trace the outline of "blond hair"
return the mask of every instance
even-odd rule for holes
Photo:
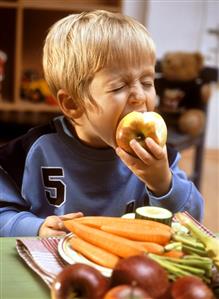
[[[80,14],[72,14],[56,22],[51,28],[46,38],[43,53],[43,64],[45,77],[50,88],[55,98],[59,89],[65,89],[75,102],[75,104],[85,109],[84,99],[89,100],[95,105],[95,101],[92,98],[89,91],[89,86],[96,72],[107,66],[123,63],[134,63],[149,56],[155,64],[155,46],[145,27],[133,18],[116,13],[100,10],[90,12],[84,12]]]

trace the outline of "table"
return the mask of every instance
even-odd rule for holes
[[[15,247],[16,245],[16,238],[0,238],[0,299],[50,299],[50,290],[40,277],[32,270],[28,267],[18,254]]]
[[[48,287],[38,275],[25,264],[18,254],[16,250],[16,238],[0,238],[0,298],[3,299],[50,299],[50,291]]]

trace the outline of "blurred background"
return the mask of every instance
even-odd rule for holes
[[[155,83],[157,91],[157,109],[164,117],[169,129],[168,142],[182,153],[181,167],[185,170],[197,186],[205,198],[205,207],[204,224],[213,231],[219,232],[219,73],[219,0],[193,0],[187,1],[147,0],[0,0],[0,145],[24,133],[33,126],[42,124],[60,113],[55,100],[51,95],[44,79],[41,64],[43,43],[49,27],[57,20],[69,14],[96,9],[103,9],[120,12],[135,17],[147,27],[155,42],[157,49],[156,79]]]

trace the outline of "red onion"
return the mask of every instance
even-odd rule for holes
[[[166,271],[156,262],[145,255],[136,255],[138,256],[133,256],[120,260],[115,267],[112,273],[111,282],[112,286],[120,285],[123,284],[127,284],[132,285],[133,283],[138,286],[146,290],[151,297],[157,298],[162,295],[166,292],[169,286],[168,276]]]
[[[211,290],[201,279],[195,276],[185,276],[180,278],[179,278],[173,283],[171,292],[173,299],[213,299],[215,298],[212,291]]]
[[[54,281],[52,285],[51,291],[51,295],[52,299],[61,299],[74,298],[73,295],[78,293],[81,297],[89,299],[102,299],[104,295],[108,289],[108,282],[107,278],[102,275],[98,270],[88,265],[80,263],[76,263],[65,268],[58,274]]]

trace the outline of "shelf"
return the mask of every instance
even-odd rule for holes
[[[86,10],[86,11],[98,9],[102,9],[114,11],[120,11],[120,6],[116,5],[117,1],[107,0],[103,1],[99,0],[79,0],[81,1],[75,0],[70,0],[66,1],[60,0],[46,0],[48,1],[42,0],[33,1],[31,0],[22,0],[22,4],[24,8],[28,8],[52,10],[56,10],[81,11]]]
[[[28,121],[31,121],[31,115],[33,114],[35,118],[35,122],[41,122],[39,118],[44,119],[47,115],[58,114],[60,110],[57,106],[46,104],[51,102],[50,98],[49,89],[47,94],[40,84],[37,89],[37,81],[41,82],[43,78],[42,57],[43,45],[49,28],[58,20],[70,14],[99,9],[102,9],[116,12],[120,12],[122,8],[122,0],[0,0],[0,50],[7,54],[7,60],[5,66],[4,79],[0,84],[0,115],[3,120],[5,115],[8,121],[11,117],[11,121],[14,121],[14,115],[28,114]],[[23,94],[24,78],[25,73],[25,83],[28,79],[34,86],[34,88],[44,92],[38,100],[38,104],[35,97],[35,104],[31,100],[31,96]],[[29,97],[30,101],[21,99],[22,96]]]
[[[11,111],[28,112],[28,111],[35,112],[55,112],[59,112],[60,110],[58,106],[50,106],[46,104],[38,103],[39,104],[29,103],[24,101],[20,101],[15,104],[13,103],[0,102],[0,110],[5,111]]]
[[[74,11],[81,11],[85,10],[87,11],[99,9],[102,9],[114,11],[121,11],[121,1],[119,0],[104,0],[106,1],[100,0],[56,0],[16,0],[12,1],[0,0],[0,8],[17,8],[19,7],[23,9],[32,9],[51,10]]]
[[[5,76],[4,80],[2,84],[2,92],[3,96],[11,101],[12,101],[14,97],[15,71],[15,54],[14,50],[16,46],[15,45],[16,33],[15,29],[16,25],[16,11],[13,7],[13,9],[4,8],[0,8],[0,28],[3,28],[0,32],[0,50],[7,54],[7,60],[5,66]],[[7,22],[4,21],[7,20]]]
[[[34,70],[38,72],[40,76],[43,76],[42,67],[42,51],[45,38],[49,27],[51,27],[57,20],[62,18],[66,16],[66,12],[62,11],[51,10],[48,15],[48,11],[44,10],[35,9],[33,10],[28,8],[24,10],[23,15],[23,23],[22,30],[23,34],[22,41],[22,47],[21,68],[22,74],[25,70],[30,69]]]
[[[0,8],[17,8],[18,7],[18,3],[15,1],[0,1]]]

